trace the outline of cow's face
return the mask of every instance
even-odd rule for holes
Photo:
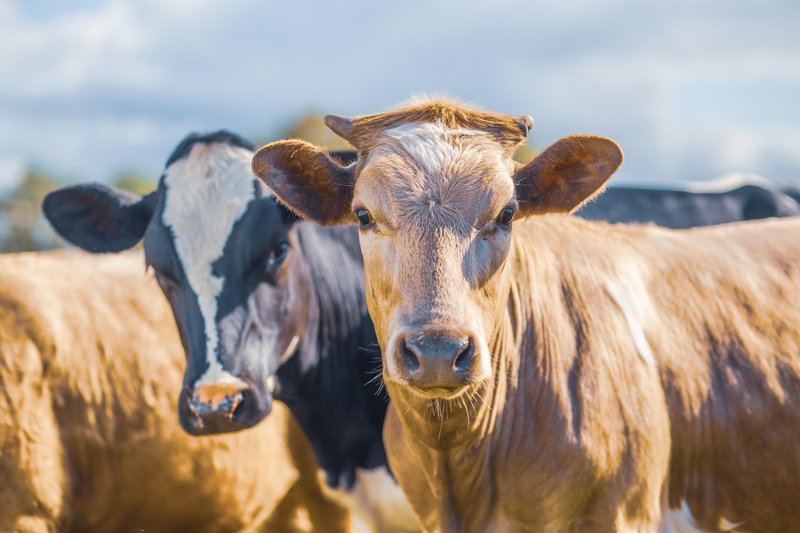
[[[497,294],[503,291],[503,270],[510,243],[512,221],[518,209],[512,178],[514,167],[494,140],[479,130],[448,128],[439,123],[423,123],[387,129],[366,158],[355,183],[351,210],[360,224],[360,238],[367,274],[368,304],[385,352],[385,380],[405,385],[424,397],[457,397],[467,385],[478,387],[491,377],[489,342],[500,303]]]
[[[282,358],[292,355],[304,330],[309,290],[308,273],[298,256],[290,229],[295,218],[253,177],[250,164],[252,153],[244,141],[225,135],[187,138],[172,155],[156,192],[147,199],[119,201],[119,193],[104,188],[64,189],[47,200],[45,208],[57,229],[71,241],[92,251],[114,251],[134,244],[143,237],[146,258],[172,308],[186,353],[187,363],[179,405],[180,422],[188,432],[198,435],[243,429],[258,422],[271,411],[273,376]],[[110,229],[140,228],[138,237],[129,236],[122,247],[119,235],[108,233]],[[146,222],[131,223],[130,211],[136,204]],[[88,193],[105,198],[104,202],[85,200]],[[85,220],[84,228],[76,230],[76,220]]]
[[[342,167],[311,146],[298,142],[281,142],[260,149],[254,160],[254,170],[281,198],[300,213],[321,223],[337,223],[354,217],[360,224],[369,307],[383,351],[385,380],[390,389],[423,399],[452,399],[485,386],[492,378],[493,361],[490,346],[498,321],[505,317],[510,277],[507,273],[515,218],[546,212],[570,212],[596,192],[621,162],[621,153],[612,141],[596,137],[571,137],[560,141],[521,169],[510,157],[532,123],[530,118],[488,114],[447,103],[422,104],[406,110],[352,120],[331,116],[327,123],[361,150],[358,166]]]
[[[218,143],[195,146],[188,155],[168,167],[160,186],[162,200],[144,237],[145,255],[172,307],[186,349],[187,363],[180,412],[184,425],[193,433],[217,432],[247,427],[261,420],[270,410],[273,376],[281,360],[294,352],[304,328],[305,308],[309,299],[308,273],[296,259],[289,232],[292,217],[255,181],[250,168],[251,152],[246,149]]]

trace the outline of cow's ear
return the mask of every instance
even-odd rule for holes
[[[606,182],[622,163],[623,157],[620,147],[613,141],[604,137],[580,135],[576,135],[561,139],[543,151],[528,164],[518,169],[514,177],[521,216],[554,212],[568,213],[577,209],[591,198],[602,191]]]
[[[345,166],[333,159],[324,151],[304,141],[296,140],[274,142],[262,147],[254,156],[252,164],[254,173],[268,186],[283,203],[303,217],[322,225],[333,225],[347,222],[352,219],[351,208],[355,175],[355,164]]]
[[[141,240],[153,215],[156,197],[154,192],[144,197],[139,195],[115,189],[98,184],[65,187],[52,192],[45,197],[42,205],[45,216],[57,232],[69,242],[85,250],[96,253],[117,252],[131,248]]]

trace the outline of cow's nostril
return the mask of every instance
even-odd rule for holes
[[[471,337],[469,338],[463,350],[458,354],[454,360],[453,367],[457,372],[467,372],[470,368],[472,364],[474,353],[474,343]]]
[[[231,420],[235,421],[239,421],[244,413],[246,412],[247,404],[247,395],[239,395],[236,402],[232,407],[229,413]]]
[[[398,349],[401,361],[404,367],[406,372],[413,373],[418,371],[420,367],[420,362],[419,357],[411,347],[407,344],[406,339],[402,339],[399,344]]]

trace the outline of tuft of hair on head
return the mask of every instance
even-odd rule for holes
[[[362,152],[368,151],[380,141],[384,132],[402,125],[421,123],[436,123],[446,128],[479,130],[489,135],[511,153],[525,139],[533,124],[532,118],[528,115],[516,116],[488,112],[448,97],[438,97],[414,97],[405,105],[393,110],[381,113],[356,117],[352,119],[334,115],[325,116],[325,123],[336,133],[351,143]]]

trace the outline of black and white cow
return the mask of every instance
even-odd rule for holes
[[[329,486],[345,497],[356,516],[372,529],[416,530],[416,521],[399,489],[390,476],[382,439],[382,427],[388,399],[374,378],[380,364],[379,350],[365,304],[362,261],[355,227],[323,228],[299,220],[279,203],[251,172],[252,145],[234,134],[222,131],[207,135],[190,135],[176,147],[154,193],[141,197],[100,185],[79,185],[60,189],[47,196],[42,207],[48,219],[65,240],[91,252],[115,252],[129,248],[143,239],[146,258],[171,305],[187,356],[183,390],[179,399],[179,417],[185,430],[196,435],[233,431],[253,426],[269,414],[273,396],[287,405],[307,435]]]
[[[729,178],[710,182],[688,183],[660,188],[649,186],[611,186],[593,201],[586,204],[577,214],[583,218],[613,222],[638,223],[650,222],[670,228],[685,228],[764,218],[794,216],[800,215],[800,204],[785,191],[780,190],[761,177],[746,175],[734,175]]]
[[[789,196],[793,199],[800,204],[800,185],[794,185],[792,186],[788,186],[782,187],[781,191],[785,194]]]

